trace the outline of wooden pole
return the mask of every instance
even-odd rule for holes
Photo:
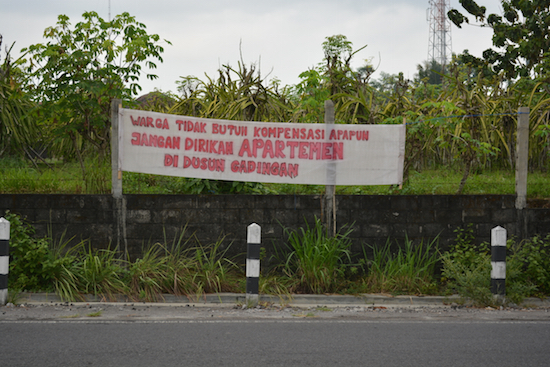
[[[327,170],[326,175],[328,183],[325,188],[325,219],[328,233],[332,236],[336,236],[336,207],[335,192],[336,170],[336,164],[333,160],[327,163]],[[324,121],[327,126],[327,136],[329,136],[335,122],[335,114],[334,103],[330,100],[326,100],[324,105],[325,109]]]
[[[122,101],[119,99],[113,99],[111,103],[111,153],[112,175],[112,194],[114,198],[122,198],[122,172],[119,166],[119,110],[122,106]]]
[[[119,165],[119,132],[120,128],[119,113],[119,109],[122,108],[122,101],[119,99],[113,99],[111,103],[111,154],[112,178],[113,213],[116,225],[115,232],[115,238],[114,240],[117,252],[125,259],[127,254],[126,227],[126,204],[124,196],[123,198],[122,179],[122,171]]]
[[[405,127],[406,130],[406,117],[403,117],[403,124]],[[402,190],[403,188],[403,181],[400,185],[399,183],[399,190]],[[406,131],[405,134],[406,136]],[[406,152],[405,153],[406,155]]]

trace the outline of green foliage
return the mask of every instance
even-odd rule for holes
[[[36,101],[41,103],[35,117],[47,121],[51,138],[58,149],[57,153],[67,155],[72,151],[79,159],[89,145],[102,156],[106,156],[110,146],[110,107],[111,99],[129,99],[141,89],[138,83],[143,63],[152,70],[157,67],[150,59],[162,61],[161,54],[164,50],[159,44],[160,36],[147,34],[145,25],[136,21],[135,17],[127,13],[115,16],[112,21],[104,21],[96,12],[85,12],[82,20],[72,27],[67,15],[59,15],[57,25],[45,29],[44,36],[49,43],[32,45],[23,50],[29,58],[25,65],[29,73],[28,88]],[[155,74],[147,74],[148,79],[156,79]]]
[[[365,252],[363,264],[369,265],[367,276],[362,280],[363,286],[370,292],[379,292],[414,294],[429,294],[434,293],[437,289],[435,278],[435,269],[439,259],[436,243],[437,239],[427,244],[422,243],[415,245],[407,237],[403,247],[398,247],[396,251],[391,248],[391,243],[389,239],[383,247],[370,246],[373,256],[371,261]]]
[[[81,172],[76,164],[59,162],[35,165],[28,161],[21,158],[13,157],[0,158],[0,193],[74,193],[79,194],[83,192],[83,185]]]
[[[492,43],[498,50],[488,49],[483,52],[483,61],[491,66],[495,73],[503,72],[508,78],[525,77],[536,75],[543,76],[547,75],[550,70],[550,65],[548,61],[548,50],[550,46],[549,32],[550,20],[550,10],[546,1],[515,1],[502,0],[502,15],[492,14],[485,16],[486,8],[471,0],[461,2],[463,8],[485,26],[491,27],[493,31]],[[453,8],[447,16],[460,28],[463,22],[468,22],[468,18]]]
[[[418,75],[418,79],[422,80],[431,85],[441,85],[443,80],[442,74],[446,71],[444,70],[444,66],[440,64],[437,61],[433,60],[430,62],[426,61],[423,65],[417,65]]]
[[[67,243],[61,237],[60,242],[56,245],[52,238],[36,238],[34,228],[23,220],[19,215],[7,211],[5,217],[10,223],[10,255],[9,288],[18,290],[37,291],[41,290],[52,291],[55,287],[54,283],[56,279],[63,272],[65,267],[71,266],[73,259],[70,251],[66,254],[61,255]]]
[[[89,156],[85,158],[81,168],[84,176],[85,193],[90,194],[106,194],[110,193],[111,185],[111,170],[110,161],[100,156],[89,155]]]
[[[217,79],[207,76],[207,80],[203,81],[191,76],[184,77],[178,82],[180,91],[184,96],[166,112],[168,113],[208,118],[248,121],[289,121],[291,110],[286,89],[280,91],[278,81],[267,83],[253,64],[247,67],[244,63],[239,63],[238,69],[225,65],[219,70]]]
[[[101,249],[93,251],[90,247],[85,253],[81,254],[79,264],[76,268],[79,281],[79,291],[85,294],[100,295],[110,300],[114,300],[116,294],[125,293],[126,283],[123,281],[124,269],[117,256],[116,251],[109,249]]]
[[[324,102],[330,98],[330,91],[322,86],[326,82],[324,77],[319,70],[311,69],[301,73],[298,77],[302,80],[296,86],[296,93],[299,97],[297,107],[293,118],[295,122],[316,123],[324,121]]]
[[[496,305],[496,301],[491,292],[491,257],[489,245],[485,243],[478,245],[474,243],[473,231],[470,225],[465,229],[456,229],[457,237],[455,244],[447,252],[442,255],[442,279],[448,292],[455,292],[465,299],[471,302],[476,306]],[[547,254],[550,247],[550,235],[543,240],[538,237],[517,245],[513,239],[508,240],[507,246],[508,252],[506,260],[506,299],[514,303],[518,304],[526,297],[537,295],[548,294],[550,275],[548,268],[549,262]]]
[[[54,260],[50,252],[46,239],[34,239],[34,228],[27,223],[19,216],[8,211],[4,218],[10,222],[10,267],[9,271],[10,283],[10,288],[30,291],[44,289],[51,289],[52,277],[51,270]]]
[[[22,220],[19,216],[8,211],[4,217],[10,222],[10,262],[9,285],[11,293],[16,294],[20,291],[55,291],[64,301],[84,300],[84,295],[90,294],[108,300],[115,300],[117,295],[126,295],[132,299],[147,301],[156,301],[165,293],[197,297],[204,293],[231,291],[238,291],[242,285],[242,274],[235,263],[225,255],[229,247],[224,247],[222,239],[211,245],[188,246],[188,241],[183,241],[184,230],[171,243],[155,244],[145,251],[143,257],[132,261],[121,260],[119,253],[112,249],[91,249],[84,240],[68,248],[71,239],[65,240],[63,234],[56,244],[52,238],[35,238],[34,228]]]
[[[512,253],[511,257],[513,262],[517,264],[517,279],[523,283],[535,285],[536,289],[531,293],[540,295],[545,294],[550,294],[550,234],[543,238],[536,236],[520,243],[512,243],[510,247]]]
[[[352,72],[350,65],[351,60],[354,55],[366,47],[366,45],[354,51],[352,47],[352,42],[348,40],[346,36],[341,34],[327,37],[323,43],[324,59],[325,65],[322,67],[323,75],[326,79],[326,83],[324,87],[329,91],[331,97],[339,93],[345,93],[351,90],[357,80],[358,75]]]
[[[175,286],[178,282],[173,276],[170,280],[170,275],[168,262],[170,257],[164,255],[166,250],[159,242],[144,250],[142,257],[128,263],[127,269],[128,291],[132,298],[138,301],[157,301],[164,290],[162,285],[172,280]],[[175,287],[170,290],[177,295]]]
[[[35,106],[21,87],[21,72],[18,67],[13,67],[10,56],[10,52],[13,47],[13,44],[7,51],[3,64],[0,65],[0,156],[16,153],[22,154],[28,150],[30,145],[34,143],[38,140],[38,127],[35,120],[29,116],[29,111]],[[2,37],[0,34],[0,49],[2,45]]]
[[[341,286],[340,282],[344,280],[347,265],[351,263],[350,250],[351,243],[349,236],[353,230],[352,228],[345,228],[334,237],[329,236],[320,219],[315,218],[314,226],[310,227],[306,222],[305,228],[301,227],[299,231],[292,231],[285,228],[285,232],[288,237],[290,252],[284,265],[284,274],[296,282],[292,289],[297,292],[304,293],[320,293],[333,292]]]
[[[321,185],[263,184],[209,180],[144,174],[125,172],[123,176],[123,189],[125,194],[199,194],[203,195],[220,194],[266,194],[317,195],[324,193],[325,187]],[[29,193],[55,194],[68,193],[79,194],[88,192],[82,181],[81,171],[77,163],[54,162],[48,165],[41,164],[36,167],[24,159],[2,158],[0,162],[0,193],[8,194]],[[431,169],[415,169],[414,161],[405,161],[410,163],[409,177],[401,190],[386,186],[336,186],[336,193],[340,195],[416,195],[455,194],[462,176],[460,166],[457,162]],[[481,168],[477,167],[470,175],[463,189],[463,194],[515,194],[515,173],[509,170]],[[548,185],[548,173],[534,171],[528,175],[528,190],[527,194],[529,198],[550,198],[550,185]],[[104,172],[101,182],[108,192],[110,188],[110,176],[109,165],[90,167],[90,170]],[[423,144],[419,133],[417,143]],[[409,129],[422,125],[414,124]],[[89,186],[90,190],[95,186]]]
[[[491,282],[490,278],[491,266],[489,248],[487,244],[475,245],[473,231],[471,225],[464,229],[460,228],[455,231],[457,237],[455,242],[448,251],[442,255],[442,281],[446,283],[447,292],[451,293],[455,292],[465,299],[469,299],[477,306],[484,306],[493,304],[493,298],[490,288]]]
[[[214,243],[206,246],[201,245],[191,249],[192,256],[191,263],[188,267],[192,274],[192,281],[197,290],[195,293],[199,294],[204,293],[214,293],[235,291],[237,283],[234,270],[238,268],[235,262],[225,256],[230,246],[223,248],[223,238]]]
[[[462,172],[455,193],[467,192],[467,182],[474,173],[491,169],[512,169],[515,164],[515,135],[518,107],[527,106],[531,109],[530,164],[531,169],[546,172],[550,167],[550,141],[548,131],[549,88],[545,79],[530,80],[526,78],[515,81],[475,68],[475,58],[465,52],[453,60],[439,76],[445,80],[441,85],[429,84],[437,65],[424,64],[415,80],[408,80],[402,73],[394,75],[382,74],[381,80],[369,80],[372,67],[368,64],[357,70],[351,70],[350,61],[362,48],[354,51],[351,43],[344,35],[327,36],[322,45],[324,56],[318,66],[300,74],[300,82],[295,86],[281,87],[278,80],[266,81],[255,64],[248,66],[239,61],[237,69],[223,64],[215,77],[206,76],[205,81],[189,75],[178,82],[180,97],[167,93],[154,92],[136,103],[142,108],[167,113],[233,120],[278,121],[317,123],[324,120],[324,103],[328,98],[335,102],[336,123],[407,123],[405,179],[410,171],[451,167]],[[80,162],[82,183],[79,192],[94,193],[108,192],[108,170],[95,170],[96,162],[108,158],[109,99],[113,97],[129,99],[134,79],[128,79],[130,84],[120,91],[118,87],[101,94],[107,77],[101,73],[102,87],[94,88],[87,82],[66,83],[61,89],[46,85],[37,67],[51,67],[56,59],[64,67],[79,58],[68,53],[82,52],[88,58],[87,43],[82,36],[90,32],[99,38],[122,31],[115,22],[102,22],[92,13],[87,13],[85,21],[72,28],[62,16],[56,28],[49,29],[47,34],[60,38],[47,44],[29,48],[35,77],[27,88],[38,101],[42,85],[50,98],[42,103],[43,107],[51,106],[48,113],[41,111],[39,130],[41,143],[48,143],[48,151],[58,157],[75,158]],[[258,193],[269,192],[267,185],[190,179],[170,179],[128,173],[129,192],[148,192],[158,190],[167,193]],[[123,15],[119,20],[130,29],[136,28],[136,39],[128,39],[116,49],[120,56],[130,49],[125,46],[146,39],[149,46],[139,55],[160,60],[161,50],[157,37],[146,35],[144,26]],[[127,65],[138,66],[140,61],[128,61],[123,55],[120,63],[113,66],[106,61],[110,56],[104,56],[100,64],[109,72],[115,74]],[[78,50],[65,47],[65,36],[81,39]],[[71,90],[63,88],[80,88],[85,85],[90,92],[68,97]],[[78,80],[94,67],[83,67],[81,74],[64,75]],[[60,81],[63,71],[44,74],[53,81]],[[108,28],[100,33],[85,29],[84,25],[91,28],[101,25]],[[52,59],[39,52],[52,53]],[[481,11],[470,4],[471,11]],[[124,78],[108,78],[115,82]]]
[[[114,300],[120,294],[137,301],[159,301],[163,294],[185,295],[190,298],[198,298],[205,293],[244,292],[244,274],[234,260],[226,256],[228,248],[222,238],[210,245],[193,245],[193,236],[187,236],[185,227],[170,241],[166,237],[163,243],[156,243],[146,248],[141,259],[122,260],[119,253],[111,249],[91,249],[85,240],[69,247],[70,239],[35,238],[34,229],[15,214],[7,212],[5,216],[11,223],[10,256],[10,293],[17,297],[18,291],[55,291],[64,301],[83,300],[85,295],[91,294],[106,300]],[[353,263],[350,254],[350,228],[330,238],[317,218],[313,227],[307,225],[298,231],[284,230],[288,237],[288,252],[277,256],[280,264],[270,271],[263,271],[260,278],[260,292],[279,295],[283,303],[293,293],[363,293],[382,292],[416,294],[434,294],[441,290],[449,294],[458,293],[465,301],[477,306],[497,305],[490,289],[491,260],[488,244],[475,245],[472,226],[456,230],[457,236],[455,243],[439,258],[435,240],[429,243],[414,244],[408,239],[402,247],[392,248],[390,240],[382,248],[372,247],[357,263]],[[545,238],[536,237],[520,243],[508,240],[506,300],[518,304],[526,297],[550,295],[550,235]],[[436,282],[435,269],[440,258],[442,264],[440,285]]]
[[[127,172],[124,176],[124,192],[129,194],[138,193],[182,194],[195,194],[199,195],[222,194],[268,194],[274,192],[269,187],[261,183],[233,181],[211,180],[205,179],[172,177],[146,174],[142,174]]]

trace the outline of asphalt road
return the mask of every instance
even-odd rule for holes
[[[547,309],[531,310],[503,310],[438,307],[403,308],[379,307],[276,307],[246,310],[235,307],[168,307],[149,305],[66,305],[0,307],[0,330],[4,340],[0,344],[0,366],[118,366],[353,366],[548,366],[550,359],[550,314]]]

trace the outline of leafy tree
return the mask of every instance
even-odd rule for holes
[[[370,91],[365,92],[365,88],[369,89],[367,82],[373,70],[370,65],[363,66],[356,71],[352,70],[350,63],[355,54],[367,46],[364,46],[354,51],[351,43],[344,34],[327,37],[322,45],[325,59],[316,67],[299,74],[301,81],[294,89],[297,102],[296,111],[292,121],[301,122],[318,122],[323,121],[324,111],[324,102],[331,98],[336,105],[336,121],[350,121],[350,115],[352,121],[369,119],[364,115],[368,115],[368,95]]]
[[[10,53],[13,45],[6,52],[6,56],[2,65],[0,65],[0,156],[7,154],[27,152],[31,144],[36,137],[36,125],[33,120],[29,116],[28,111],[33,108],[33,104],[21,88],[21,73],[19,69],[12,64]],[[2,37],[0,34],[0,48],[2,44]]]
[[[546,0],[529,1],[525,0],[502,0],[503,15],[492,14],[485,16],[486,8],[478,5],[474,0],[460,0],[462,7],[485,26],[493,28],[492,43],[497,50],[488,49],[483,52],[483,61],[491,65],[495,72],[504,72],[507,77],[511,79],[518,77],[547,75],[550,70],[550,1]],[[460,28],[464,22],[469,23],[469,18],[455,9],[448,11],[448,18]],[[473,60],[480,64],[481,59]]]
[[[52,140],[56,143],[57,151],[66,155],[76,154],[80,161],[84,176],[86,176],[83,158],[86,148],[91,148],[102,157],[106,157],[110,147],[110,101],[115,98],[128,100],[141,89],[138,83],[143,63],[152,70],[157,65],[150,59],[162,61],[161,54],[164,48],[159,45],[160,36],[146,33],[146,26],[127,13],[117,15],[112,21],[105,21],[95,12],[85,12],[83,16],[83,20],[72,27],[66,15],[60,15],[56,25],[45,30],[44,36],[48,41],[44,44],[36,44],[22,50],[29,59],[24,61],[29,73],[28,87],[34,98],[40,105],[37,115],[51,127]],[[146,74],[151,81],[158,76],[152,74]]]
[[[370,85],[374,87],[378,92],[385,93],[391,93],[395,89],[395,85],[398,83],[400,76],[397,74],[391,74],[381,71],[379,77],[370,81]]]
[[[331,95],[344,92],[349,92],[349,88],[353,78],[358,75],[352,71],[350,64],[351,60],[355,54],[365,48],[366,45],[354,51],[352,47],[352,42],[348,40],[346,36],[342,35],[327,36],[326,39],[322,44],[325,58],[324,75],[326,76],[328,84],[327,86]]]
[[[318,69],[310,69],[300,74],[299,76],[301,80],[296,86],[295,91],[298,101],[296,110],[294,116],[294,122],[305,122],[314,123],[323,121],[324,117],[324,101],[330,98],[330,91],[326,87],[327,80]]]
[[[431,84],[434,85],[438,84],[442,84],[442,75],[444,72],[444,67],[436,61],[432,60],[432,62],[426,61],[422,64],[417,65],[418,74],[417,76],[419,80],[426,80],[427,84]]]

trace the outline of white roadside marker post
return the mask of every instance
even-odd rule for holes
[[[261,227],[255,223],[251,223],[247,229],[247,248],[246,271],[246,303],[247,307],[257,307],[259,300],[259,286],[260,264],[261,231]]]
[[[9,250],[10,228],[10,222],[4,218],[0,218],[0,305],[5,305],[7,301],[8,295],[8,284],[9,262]]]
[[[491,230],[491,263],[492,267],[491,274],[491,290],[494,298],[500,301],[504,301],[505,293],[506,265],[506,250],[507,234],[506,229],[498,226]]]

